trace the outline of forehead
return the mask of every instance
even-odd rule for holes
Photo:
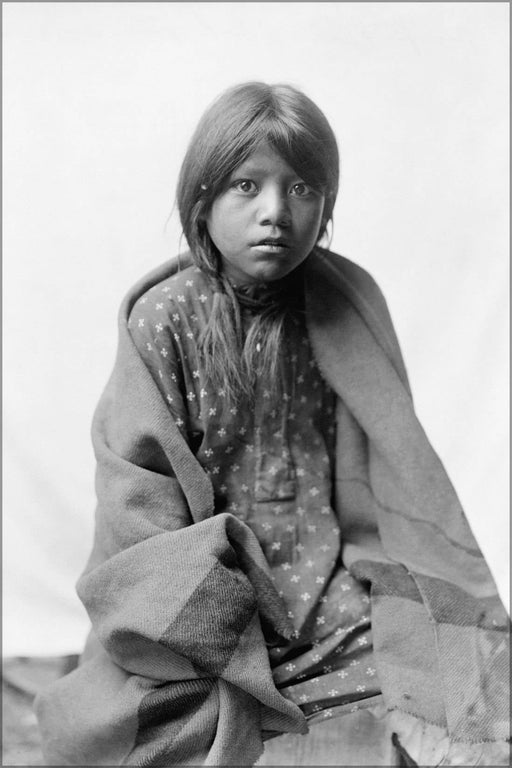
[[[246,173],[261,174],[271,174],[292,176],[297,175],[295,171],[281,155],[271,145],[266,142],[261,142],[256,148],[242,163],[235,168],[232,174]]]

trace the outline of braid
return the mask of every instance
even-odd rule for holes
[[[228,402],[233,403],[237,401],[242,393],[248,393],[248,383],[243,374],[240,363],[243,345],[243,330],[240,309],[232,288],[221,272],[221,259],[209,237],[202,218],[203,204],[198,200],[191,214],[194,225],[193,230],[196,234],[190,245],[194,262],[204,273],[209,281],[213,291],[212,309],[207,325],[199,339],[199,345],[203,359],[207,378],[215,390],[224,390]]]
[[[213,299],[211,313],[206,327],[199,340],[205,366],[206,376],[215,390],[224,390],[228,404],[238,402],[242,394],[250,395],[250,383],[244,373],[242,364],[243,332],[240,309],[232,288],[224,277],[209,278],[213,284]]]
[[[242,360],[252,394],[258,379],[263,379],[266,383],[272,397],[278,398],[282,390],[281,373],[280,367],[285,335],[285,323],[289,308],[285,305],[277,305],[264,310],[255,317],[248,331],[243,350]]]

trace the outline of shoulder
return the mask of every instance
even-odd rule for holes
[[[388,322],[388,311],[384,297],[377,283],[370,273],[359,265],[346,257],[323,248],[317,247],[309,258],[306,268],[308,277],[311,285],[316,286],[320,293],[327,284],[331,290],[339,291],[361,311],[365,313],[383,315]]]
[[[189,253],[164,263],[140,279],[127,293],[121,305],[120,312],[120,322],[130,327],[137,324],[143,325],[146,319],[150,322],[166,322],[177,309],[184,310],[197,302],[201,303],[207,300],[209,289],[206,278],[202,271],[191,263]]]
[[[317,246],[308,260],[308,269],[314,272],[323,274],[338,282],[341,288],[346,281],[349,281],[355,286],[365,290],[378,285],[370,273],[355,262],[342,255],[326,249]]]
[[[324,249],[316,248],[307,261],[305,274],[309,301],[310,319],[314,318],[315,323],[321,326],[323,322],[344,322],[344,308],[348,303],[363,320],[381,347],[393,362],[398,373],[404,384],[408,388],[407,374],[390,313],[385,299],[377,283],[367,271],[352,261],[340,255]]]

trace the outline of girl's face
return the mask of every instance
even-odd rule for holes
[[[285,276],[302,263],[311,251],[318,238],[324,205],[324,196],[307,185],[288,164],[270,145],[264,143],[239,166],[234,170],[227,180],[223,189],[215,199],[207,217],[207,228],[210,236],[221,255],[225,274],[236,284],[275,281]]]

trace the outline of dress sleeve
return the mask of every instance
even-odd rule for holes
[[[167,314],[163,315],[154,310],[153,305],[141,298],[133,308],[128,319],[128,329],[133,343],[142,361],[151,375],[170,413],[180,430],[185,434],[188,417],[186,402],[184,396],[184,385],[183,362],[176,344],[179,335],[170,318]]]

